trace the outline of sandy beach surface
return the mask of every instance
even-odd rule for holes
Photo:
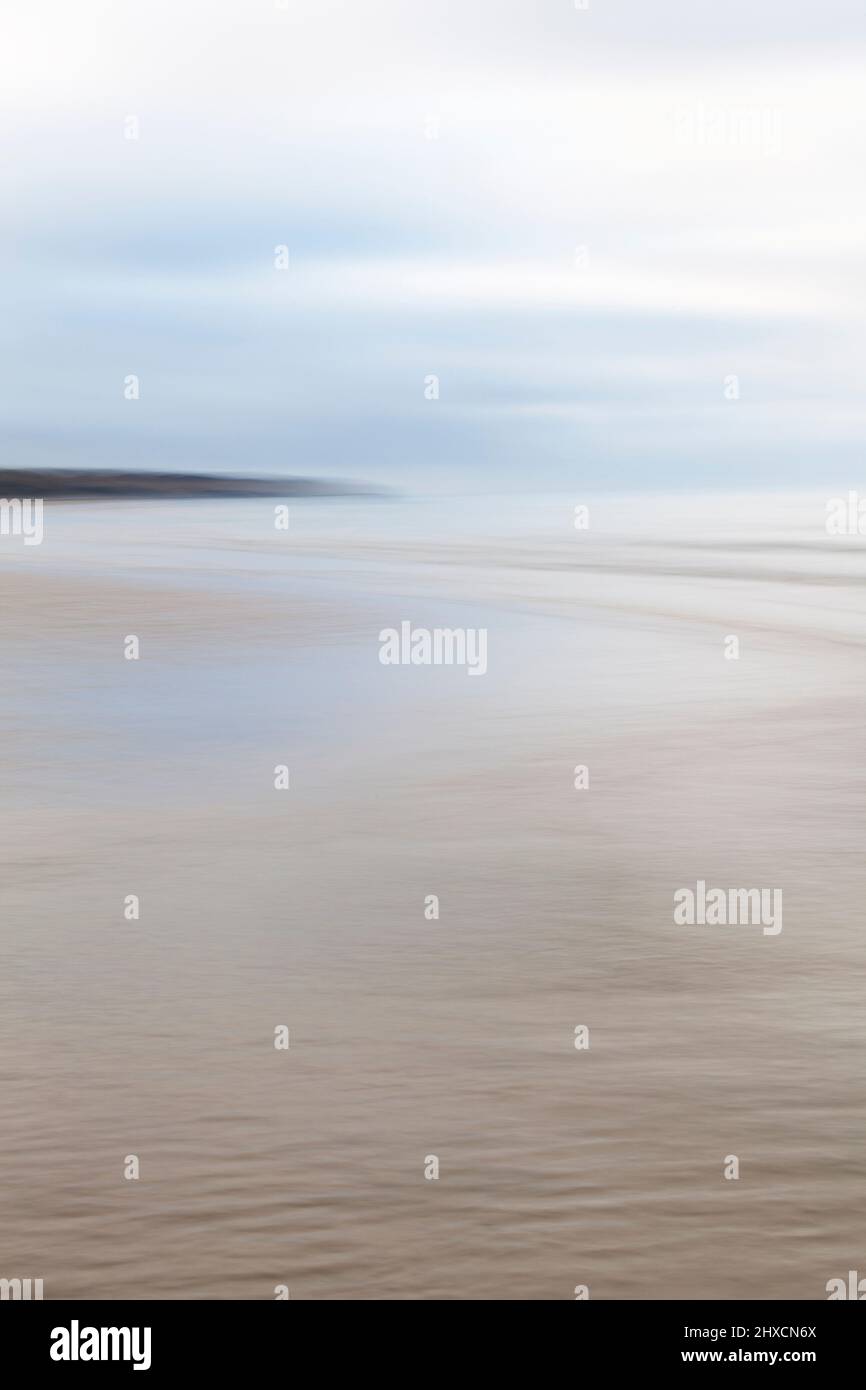
[[[0,1272],[44,1278],[46,1297],[270,1299],[279,1284],[301,1299],[570,1299],[585,1284],[592,1298],[822,1298],[827,1280],[865,1266],[862,1222],[864,1009],[866,542],[825,536],[822,497],[600,499],[586,535],[573,529],[573,498],[298,502],[288,534],[275,534],[267,501],[49,507],[42,546],[0,542],[3,687],[0,978]],[[401,623],[487,630],[489,670],[476,680],[463,667],[383,667],[378,633]],[[676,925],[673,893],[694,883],[784,891],[784,927]],[[126,636],[140,637],[140,660],[123,659]],[[290,768],[289,791],[274,789],[275,766]],[[127,1155],[139,1157],[139,1180],[123,1178]],[[290,1028],[290,1049],[274,1049],[277,1026]],[[575,789],[575,766],[589,768],[589,788]],[[127,921],[123,903],[134,893],[141,916]],[[424,1179],[429,1155],[439,1158],[439,1180]],[[724,658],[729,636],[739,637],[739,660]]]

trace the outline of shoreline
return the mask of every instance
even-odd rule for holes
[[[32,497],[68,500],[81,499],[169,499],[272,496],[310,497],[386,495],[368,484],[356,484],[344,480],[295,477],[244,477],[206,473],[133,470],[23,469],[2,469],[0,473],[0,498]]]

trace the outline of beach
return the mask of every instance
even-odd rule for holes
[[[592,1299],[813,1299],[864,1259],[856,1212],[866,1146],[862,1123],[865,868],[860,843],[866,787],[862,697],[866,634],[864,541],[826,535],[823,493],[821,494],[293,500],[289,531],[276,534],[268,500],[47,505],[41,546],[0,542],[3,661],[3,926],[0,938],[0,1213],[7,1269],[45,1279],[45,1298],[270,1299],[284,1285],[293,1299],[570,1299],[584,1286]],[[673,894],[697,883],[784,893],[784,928],[676,924]],[[473,679],[465,665],[383,665],[379,633],[402,624],[486,632],[487,670]],[[575,529],[574,503],[589,502],[590,527]],[[127,1155],[141,1164],[137,1181],[123,1178]],[[123,657],[130,634],[141,642],[137,661]]]

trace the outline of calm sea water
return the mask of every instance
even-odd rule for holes
[[[370,499],[292,501],[290,531],[276,533],[268,501],[52,506],[41,547],[0,540],[3,686],[3,916],[0,931],[0,1277],[43,1277],[46,1297],[269,1298],[284,1284],[293,1298],[566,1299],[583,1283],[592,1297],[823,1298],[826,1281],[866,1261],[859,1210],[864,1141],[863,733],[866,538],[826,536],[824,495]],[[679,926],[672,919],[673,892],[700,879],[722,887],[781,887],[785,928]],[[487,630],[489,671],[380,665],[379,631],[402,623]],[[139,636],[141,660],[123,660],[126,636]],[[290,790],[274,790],[275,766],[290,767]],[[589,529],[574,529],[577,504],[589,505]],[[273,1047],[278,1025],[291,1029],[288,1051]],[[589,789],[574,789],[575,766],[589,768]],[[127,1156],[138,1156],[140,1179],[124,1178]],[[589,1028],[590,1048],[574,1049],[577,1026]],[[729,1155],[739,1157],[740,1178],[723,1177]]]

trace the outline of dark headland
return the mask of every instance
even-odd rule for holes
[[[295,477],[241,477],[216,474],[88,469],[1,469],[0,474],[0,498],[50,498],[175,499],[209,497],[305,497],[363,495],[383,495],[379,490],[366,485],[337,480],[323,480]]]

